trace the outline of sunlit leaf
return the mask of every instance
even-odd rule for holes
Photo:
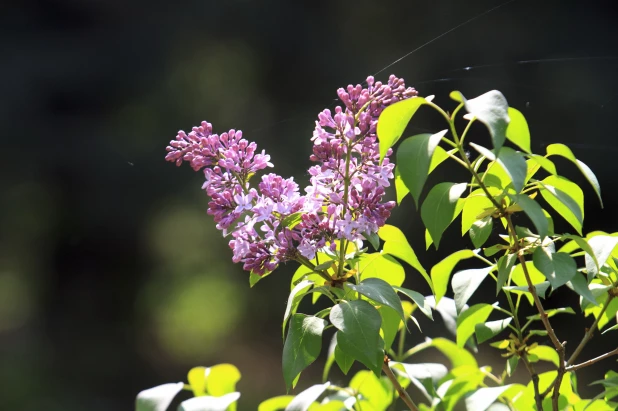
[[[438,248],[443,232],[458,215],[458,209],[457,205],[468,184],[464,183],[452,183],[446,182],[438,184],[431,189],[421,208],[421,216],[422,220],[430,234],[437,249]]]
[[[491,216],[489,216],[474,222],[470,229],[470,238],[475,248],[479,248],[482,247],[489,237],[492,231],[493,227],[493,220]]]
[[[602,208],[603,205],[600,186],[598,180],[595,175],[589,167],[584,163],[576,158],[570,149],[566,145],[562,144],[551,144],[546,147],[547,156],[555,155],[559,155],[573,162],[579,169],[592,186],[596,193]]]
[[[486,197],[484,190],[478,189],[473,191],[465,198],[462,211],[461,226],[461,234],[463,235],[469,231],[473,223],[483,217],[490,216],[493,214],[494,207],[492,201]],[[489,187],[489,192],[493,195],[497,195],[502,191],[494,187]]]
[[[504,386],[481,388],[477,390],[472,394],[470,396],[466,397],[465,402],[467,410],[482,411],[486,411],[498,398],[505,391],[511,386],[509,385],[504,385]],[[509,410],[508,406],[506,409]]]
[[[330,385],[330,382],[325,382],[327,383],[314,385],[300,393],[289,403],[285,409],[285,411],[307,411],[310,406],[319,398]]]
[[[292,395],[283,395],[268,399],[262,402],[258,407],[258,411],[283,411],[288,404],[296,397]]]
[[[412,117],[421,105],[426,103],[425,99],[421,97],[415,97],[400,101],[385,108],[382,112],[378,120],[377,129],[377,135],[379,140],[380,162],[383,160],[389,148],[395,145],[403,133]]]
[[[507,127],[509,123],[508,104],[504,96],[498,90],[493,90],[471,100],[466,100],[460,92],[451,92],[451,98],[457,99],[465,104],[465,109],[481,122],[487,126],[492,140],[493,146],[496,150],[500,150],[505,140],[506,136]],[[456,93],[460,94],[457,97]]]
[[[204,396],[192,398],[181,403],[177,411],[227,411],[231,405],[237,401],[240,396],[240,392],[234,392],[225,395],[216,397],[212,396]]]
[[[379,278],[394,286],[401,286],[405,278],[405,272],[400,263],[391,256],[380,253],[368,253],[360,256],[359,263],[359,273],[361,279],[374,278]]]
[[[170,383],[161,385],[142,391],[137,395],[136,402],[136,411],[165,411],[174,398],[183,388],[184,384],[180,382],[178,383]]]
[[[454,274],[452,280],[452,288],[453,288],[455,304],[458,312],[461,312],[463,307],[478,288],[482,282],[486,277],[494,268],[493,266],[479,269],[471,269],[460,271]]]
[[[285,337],[285,329],[287,322],[291,315],[295,313],[302,299],[306,294],[307,291],[314,285],[313,281],[307,280],[303,280],[296,285],[291,291],[289,295],[288,300],[286,307],[282,324],[282,336]]]
[[[447,288],[451,273],[454,268],[461,260],[470,258],[476,256],[473,250],[465,249],[456,252],[443,259],[443,260],[431,268],[431,276],[434,286],[434,291],[436,303],[439,303],[440,299],[446,294]]]
[[[399,327],[402,322],[402,319],[396,311],[385,305],[381,305],[383,306],[376,307],[382,319],[381,324],[381,328],[383,336],[384,344],[384,350],[387,351],[391,348],[393,342],[397,334]]]
[[[550,309],[544,311],[547,316],[547,318],[550,318],[558,314],[575,314],[575,311],[570,307],[565,307],[563,308]],[[542,319],[540,314],[536,314],[527,317],[528,320],[538,320]]]
[[[293,314],[291,319],[287,337],[284,345],[283,354],[283,370],[284,378],[287,388],[293,387],[296,377],[309,365],[315,361],[321,351],[322,341],[322,333],[327,324],[326,320],[313,316],[308,316],[304,314]]]
[[[240,380],[241,376],[240,372],[237,367],[231,364],[218,364],[209,368],[206,383],[206,390],[209,395],[217,397],[232,393],[236,391],[236,383]]]
[[[433,290],[433,284],[429,276],[417,257],[402,231],[398,228],[387,224],[379,229],[378,234],[384,242],[383,253],[389,254],[404,261],[417,270],[425,279]]]
[[[355,374],[349,384],[350,388],[360,393],[371,405],[372,409],[379,410],[385,410],[392,401],[391,388],[392,386],[386,377],[378,377],[374,374],[366,370],[362,370]]]
[[[497,157],[494,152],[474,143],[469,144],[478,151],[478,152],[492,161],[496,161],[501,165],[508,175],[516,192],[519,193],[523,188],[527,173],[527,165],[523,156],[523,155],[508,147],[501,148]]]
[[[518,110],[509,106],[507,111],[510,121],[506,130],[506,138],[519,147],[527,153],[531,153],[530,142],[530,134],[527,122],[523,114]]]
[[[540,192],[545,201],[574,228],[581,236],[584,214],[584,198],[583,193],[579,186],[563,177],[557,176],[550,176],[542,181],[543,187]]]
[[[594,254],[598,263],[599,268],[603,266],[607,261],[609,257],[618,244],[618,237],[603,235],[599,235],[589,238],[587,241]],[[598,274],[599,270],[590,257],[586,256],[586,268],[590,277],[594,277]]]
[[[436,338],[431,341],[431,345],[443,353],[450,361],[453,369],[462,366],[479,367],[474,357],[465,349],[458,346],[452,341],[442,338]]]
[[[457,344],[459,347],[463,347],[469,338],[474,334],[476,325],[485,322],[493,310],[493,306],[489,304],[476,304],[461,313],[457,319]]]
[[[409,189],[405,184],[403,180],[399,171],[399,166],[396,166],[395,168],[394,175],[395,187],[396,193],[397,203],[399,206],[407,194],[409,194]]]
[[[492,321],[484,323],[480,322],[476,324],[474,330],[478,343],[480,344],[494,337],[506,329],[512,320],[513,319],[509,317],[501,320]],[[466,313],[469,310],[466,310],[462,315]]]
[[[210,370],[205,367],[193,367],[188,373],[187,378],[193,392],[194,396],[201,396],[206,395],[207,391],[206,384],[207,374]]]
[[[397,151],[397,162],[400,175],[411,194],[418,208],[420,195],[428,175],[431,161],[434,151],[447,131],[446,129],[434,134],[421,134],[408,138],[401,143]]]
[[[528,354],[535,357],[534,360],[541,360],[553,363],[556,367],[559,367],[559,356],[555,349],[552,347],[542,345],[538,345],[528,350]],[[530,358],[530,361],[534,363],[533,358]]]

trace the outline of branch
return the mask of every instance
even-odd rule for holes
[[[586,332],[580,343],[570,357],[567,362],[567,367],[571,366],[575,361],[585,346],[589,341],[592,337],[597,328],[599,320],[604,314],[607,308],[614,297],[612,294],[608,294],[608,297],[603,307],[590,328]]]
[[[574,371],[588,366],[593,364],[597,362],[618,354],[618,348],[614,349],[614,350],[597,357],[579,364],[575,365],[567,366],[566,369],[567,372]]]
[[[402,400],[408,407],[410,411],[419,411],[419,410],[409,395],[403,388],[399,383],[397,379],[390,368],[388,364],[390,359],[385,355],[384,362],[382,368],[383,371],[389,379]]]
[[[545,395],[541,396],[539,389],[539,377],[535,370],[533,366],[528,360],[524,351],[520,357],[524,363],[531,377],[533,383],[535,402],[536,402],[537,410],[543,410],[542,403],[543,399]]]

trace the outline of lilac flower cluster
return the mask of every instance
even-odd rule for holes
[[[358,241],[378,230],[390,215],[394,202],[384,202],[385,187],[389,186],[394,166],[386,157],[380,165],[376,128],[379,115],[389,105],[397,101],[416,96],[416,90],[405,87],[404,81],[391,75],[386,85],[375,81],[372,76],[367,78],[367,87],[349,85],[346,89],[340,88],[337,93],[344,107],[336,107],[334,115],[327,109],[319,113],[312,139],[314,146],[310,159],[318,164],[309,168],[310,184],[302,196],[293,178],[285,179],[273,173],[263,175],[256,189],[251,187],[249,180],[257,171],[273,166],[269,155],[256,153],[257,145],[242,138],[242,132],[233,130],[219,135],[212,133],[212,124],[205,122],[188,133],[181,131],[167,148],[166,160],[178,164],[187,161],[195,171],[203,170],[206,180],[203,187],[210,199],[208,213],[214,217],[218,229],[234,238],[228,243],[233,251],[233,262],[243,262],[243,269],[262,275],[275,269],[281,262],[303,259],[312,260],[320,248],[327,247],[334,252],[338,246],[335,240]]]

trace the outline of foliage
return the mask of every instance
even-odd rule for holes
[[[321,112],[316,126],[312,159],[321,164],[310,169],[312,184],[301,197],[294,183],[269,173],[259,185],[259,192],[248,185],[253,173],[270,165],[268,155],[254,156],[255,149],[233,131],[217,136],[208,122],[170,143],[168,161],[189,161],[196,171],[205,167],[207,193],[212,199],[209,210],[223,231],[233,233],[234,262],[242,262],[251,273],[252,286],[283,261],[295,260],[301,264],[291,281],[291,290],[283,319],[283,378],[289,391],[295,387],[303,370],[319,358],[326,330],[333,329],[322,381],[294,396],[286,395],[265,400],[258,410],[383,410],[403,403],[411,410],[449,411],[463,405],[467,410],[616,410],[616,372],[610,371],[596,383],[604,388],[594,399],[581,399],[577,389],[577,370],[618,354],[618,348],[599,357],[580,363],[576,362],[595,330],[615,331],[618,306],[618,233],[593,232],[583,235],[584,190],[559,173],[552,159],[558,155],[574,163],[587,179],[601,202],[600,186],[592,171],[563,144],[549,144],[544,155],[532,153],[529,128],[522,113],[511,107],[501,93],[494,90],[470,100],[457,91],[450,94],[457,105],[450,113],[433,103],[433,97],[419,97],[392,75],[387,87],[369,77],[367,88],[349,86],[337,92],[345,108]],[[166,384],[138,394],[137,410],[164,410],[181,388],[191,390],[196,398],[182,402],[180,410],[233,410],[239,395],[234,388],[241,374],[231,365],[220,365],[209,368],[197,367],[188,374],[189,384]],[[456,250],[426,271],[401,230],[384,222],[394,204],[383,201],[383,188],[394,176],[398,204],[410,194],[425,226],[427,246],[439,247],[446,230],[461,214],[461,231],[475,247]],[[557,315],[577,315],[578,311],[595,319],[571,354],[552,328],[550,319]],[[405,351],[405,337],[416,329],[418,313],[433,320],[433,311],[438,311],[455,339],[431,338]],[[437,111],[447,123],[446,129],[434,134],[422,134],[402,139],[407,125],[423,105]],[[468,181],[441,182],[432,187],[424,187],[432,170],[448,159],[463,167],[470,176]],[[580,309],[564,308],[545,310],[541,301],[563,286],[580,296]],[[468,348],[488,342],[506,359],[503,371],[479,364]],[[402,261],[416,270],[432,290],[431,296],[401,287],[405,276]],[[367,367],[353,375],[347,387],[336,386],[327,380],[334,363],[347,375],[355,361]],[[493,280],[500,300],[468,304],[480,285]],[[488,128],[491,148],[468,141],[470,128],[476,121]],[[311,295],[314,304],[322,296],[330,301],[329,307],[310,315],[298,312],[301,301]],[[413,362],[416,354],[429,348],[439,351],[449,365]],[[554,233],[553,217],[559,215],[578,234]],[[531,379],[525,386],[511,379],[519,362],[527,369]],[[521,318],[521,301],[533,305],[539,314]],[[395,171],[388,159],[394,145],[400,140]],[[463,259],[478,262],[478,268],[455,270]],[[540,360],[552,365],[553,370],[537,374],[536,365]],[[423,396],[412,400],[406,390],[412,384]],[[463,132],[457,127],[461,110],[467,110]],[[261,222],[263,235],[252,228]],[[454,297],[446,297],[450,284]],[[470,156],[467,146],[478,154]]]

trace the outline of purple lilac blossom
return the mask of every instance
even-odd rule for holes
[[[314,146],[310,160],[319,163],[309,168],[310,184],[302,196],[293,178],[285,179],[273,173],[262,176],[257,188],[250,188],[249,179],[258,171],[272,166],[269,154],[256,153],[257,145],[242,138],[242,132],[234,130],[219,135],[212,133],[212,124],[203,122],[188,134],[181,130],[167,148],[166,160],[181,165],[184,160],[196,171],[204,170],[205,181],[202,187],[210,198],[208,213],[213,216],[218,228],[225,235],[231,234],[229,245],[233,252],[233,261],[242,263],[245,270],[261,275],[271,272],[281,263],[303,257],[311,260],[321,248],[328,247],[331,253],[336,251],[336,239],[360,243],[364,236],[375,232],[384,225],[395,203],[382,200],[393,176],[394,165],[386,157],[380,165],[376,128],[379,115],[389,105],[399,100],[415,97],[418,93],[412,88],[406,88],[403,80],[391,75],[387,83],[375,82],[372,76],[367,78],[367,87],[349,85],[346,89],[341,88],[336,92],[344,106],[334,108],[334,115],[327,109],[319,113],[312,139]],[[282,223],[296,213],[300,213],[300,223],[291,228]]]

